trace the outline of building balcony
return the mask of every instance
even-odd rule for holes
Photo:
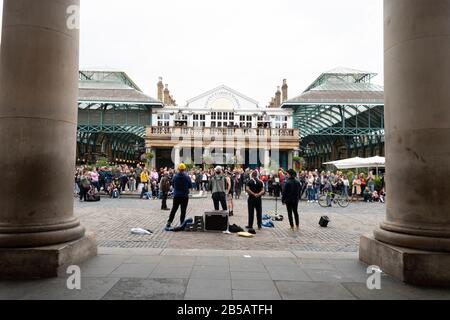
[[[279,149],[285,149],[289,150],[299,148],[300,137],[298,129],[267,129],[245,128],[208,128],[186,127],[148,127],[146,137],[147,147],[173,147],[177,145],[193,144],[197,147],[199,143],[203,144],[215,143],[216,148],[223,146],[231,141],[241,145],[245,143],[245,148],[254,147],[258,145],[262,145],[268,142],[273,145],[278,144]]]

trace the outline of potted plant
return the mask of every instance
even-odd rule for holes
[[[353,171],[348,171],[346,174],[348,179],[351,184],[352,182],[352,181],[354,177],[354,175],[355,175]]]
[[[378,193],[379,192],[381,191],[383,187],[382,178],[380,176],[376,176],[374,179],[375,185],[375,189]]]
[[[109,165],[108,159],[106,158],[99,158],[96,163],[96,167],[100,168],[104,167],[108,167]]]
[[[188,171],[191,171],[195,166],[194,162],[193,164],[189,159],[189,161],[185,161],[184,164],[185,164]]]

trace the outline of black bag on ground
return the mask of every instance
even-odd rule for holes
[[[331,220],[330,219],[330,218],[326,216],[322,216],[319,222],[319,225],[322,227],[326,228]]]
[[[231,233],[235,233],[244,232],[244,229],[241,227],[235,224],[229,226],[229,230]]]
[[[87,199],[86,201],[89,202],[99,202],[100,200],[100,196],[98,195],[92,195],[88,194]]]

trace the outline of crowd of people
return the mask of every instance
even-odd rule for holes
[[[184,221],[188,204],[190,191],[195,190],[200,194],[211,193],[215,211],[221,209],[229,212],[229,216],[234,216],[234,208],[233,199],[239,199],[245,193],[248,200],[248,229],[252,229],[254,222],[254,214],[256,210],[258,229],[262,226],[262,196],[281,198],[282,202],[287,208],[291,228],[298,227],[298,204],[300,200],[306,199],[308,203],[318,202],[320,195],[327,193],[338,194],[354,200],[362,200],[366,202],[385,202],[384,179],[379,179],[370,171],[368,175],[336,172],[302,171],[298,173],[292,169],[286,171],[282,169],[276,170],[228,168],[219,167],[203,170],[197,168],[189,169],[183,163],[178,166],[177,171],[173,168],[149,169],[139,165],[135,168],[124,165],[120,165],[113,167],[79,167],[75,173],[75,192],[81,201],[99,201],[97,193],[103,192],[113,198],[119,198],[124,193],[138,193],[141,199],[161,199],[161,210],[171,211],[167,226],[170,227],[177,211],[181,207],[180,220]],[[167,198],[173,198],[173,209],[167,207]]]
[[[89,193],[104,191],[112,198],[117,198],[127,192],[131,193],[140,192],[140,199],[162,199],[166,193],[168,198],[173,196],[172,180],[176,173],[174,168],[148,169],[139,165],[135,168],[124,165],[120,165],[113,167],[103,167],[99,168],[86,166],[77,168],[75,175],[75,193],[79,195],[80,200],[86,200]],[[317,202],[320,195],[326,192],[330,192],[348,197],[352,200],[363,200],[367,202],[385,202],[384,179],[376,191],[375,176],[371,171],[367,176],[363,173],[349,175],[342,172],[321,172],[315,171],[299,171],[297,178],[301,184],[300,199],[306,199],[308,203]],[[288,172],[282,169],[269,171],[256,169],[259,179],[263,183],[264,189],[269,196],[280,198]],[[229,185],[228,195],[235,199],[240,199],[247,183],[251,180],[251,170],[225,168],[223,174]],[[211,192],[211,182],[214,181],[215,173],[213,168],[205,170],[194,168],[186,172],[192,184],[192,189],[198,192]]]

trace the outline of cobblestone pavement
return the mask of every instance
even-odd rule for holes
[[[277,250],[327,252],[357,252],[360,236],[364,234],[371,234],[376,227],[383,219],[385,215],[385,204],[351,203],[348,208],[323,208],[316,204],[300,203],[300,212],[301,228],[299,232],[291,231],[287,217],[286,209],[279,201],[277,206],[275,200],[263,200],[263,212],[271,214],[275,212],[275,207],[286,219],[282,222],[276,222],[274,229],[264,229],[251,239],[241,238],[236,235],[226,235],[221,233],[199,232],[184,232],[176,233],[163,231],[168,217],[168,212],[159,210],[160,206],[160,200],[118,199],[110,199],[104,198],[100,203],[81,203],[75,200],[75,213],[87,229],[96,233],[99,246],[109,248],[209,249],[232,250]],[[212,208],[212,199],[190,199],[188,211],[188,217],[202,215],[204,211]],[[235,223],[243,227],[247,225],[247,208],[245,199],[235,200],[235,216],[230,219],[231,224]],[[138,227],[152,230],[155,234],[148,236],[131,235],[130,229]],[[321,215],[327,215],[332,220],[328,228],[321,228],[318,224]],[[180,217],[178,212],[176,220]],[[171,206],[172,200],[167,205]]]

